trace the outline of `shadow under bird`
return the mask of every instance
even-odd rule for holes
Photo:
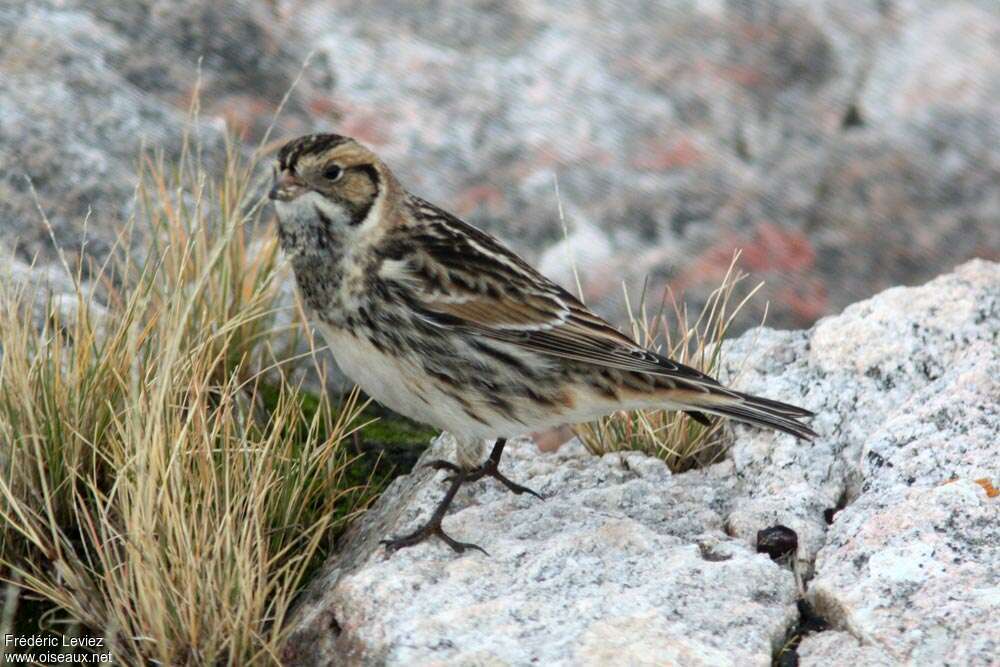
[[[798,419],[812,415],[803,408],[730,390],[711,377],[640,346],[591,311],[575,297],[540,274],[497,239],[407,191],[375,153],[350,138],[334,134],[312,134],[289,141],[279,151],[270,195],[277,209],[280,246],[290,259],[301,299],[344,373],[377,401],[400,414],[450,432],[458,442],[456,462],[437,460],[428,465],[451,472],[449,489],[427,523],[410,534],[383,542],[391,552],[436,535],[459,553],[478,546],[457,541],[442,530],[442,519],[462,484],[491,476],[514,493],[539,495],[503,476],[498,467],[506,439],[560,424],[587,422],[623,409],[665,408],[683,411],[704,424],[712,414],[774,429],[808,440],[816,434]],[[484,462],[484,441],[495,442]]]

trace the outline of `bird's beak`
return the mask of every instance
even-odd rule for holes
[[[275,169],[273,185],[268,195],[271,200],[288,202],[296,198],[305,191],[304,185],[294,174],[287,170],[279,172]]]

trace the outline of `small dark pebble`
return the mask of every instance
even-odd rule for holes
[[[775,561],[781,560],[797,552],[798,538],[795,531],[783,525],[776,525],[758,531],[756,549],[757,553],[766,553]]]

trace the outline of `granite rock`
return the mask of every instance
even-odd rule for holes
[[[809,596],[817,612],[867,646],[874,646],[891,658],[894,664],[947,665],[993,665],[1000,646],[996,618],[1000,597],[1000,500],[971,478],[964,477],[956,481],[935,486],[899,484],[887,490],[868,492],[838,515],[816,562],[816,578],[810,583]],[[994,415],[993,461],[981,460],[981,465],[990,467],[995,482],[997,469],[995,462],[998,417]]]
[[[870,644],[863,644],[851,634],[843,631],[828,631],[804,637],[797,651],[800,667],[826,667],[832,665],[863,665],[867,667],[894,667],[900,663],[893,660],[882,650]]]
[[[35,0],[0,4],[0,190],[0,238],[26,260],[55,261],[57,245],[70,257],[79,252],[103,260],[133,211],[140,160],[162,154],[169,164],[180,156],[185,136],[198,146],[209,172],[222,163],[226,128],[252,142],[260,138],[309,51],[293,49],[300,43],[274,22],[264,3],[215,3],[202,0],[122,2],[115,0]],[[304,111],[298,97],[288,101],[280,132],[302,131]],[[299,84],[304,92],[329,83],[308,76]],[[137,224],[135,239],[141,245],[143,226]],[[197,114],[191,103],[200,90]],[[50,235],[39,208],[52,224]]]
[[[719,474],[700,474],[675,484],[663,463],[640,455],[590,457],[578,442],[542,457],[530,441],[509,444],[504,463],[508,475],[526,482],[547,499],[511,495],[492,481],[463,490],[445,527],[457,539],[475,541],[490,553],[457,556],[440,541],[386,555],[377,540],[413,527],[440,496],[444,474],[423,470],[395,483],[367,516],[332,569],[326,569],[299,610],[299,622],[284,657],[293,664],[496,664],[715,664],[734,660],[747,665],[766,665],[794,615],[795,584],[792,574],[726,533],[710,499],[728,485]],[[447,457],[453,445],[445,435],[425,456]]]

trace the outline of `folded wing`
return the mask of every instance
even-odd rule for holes
[[[422,230],[407,244],[405,282],[412,308],[426,321],[438,327],[456,329],[518,347],[534,353],[609,368],[658,376],[660,385],[702,393],[703,400],[692,399],[700,411],[768,425],[801,437],[810,437],[813,432],[793,419],[811,415],[809,411],[776,401],[754,397],[725,388],[708,375],[638,345],[595,314],[571,294],[540,274],[494,239],[458,219],[420,200],[422,218],[434,215],[444,223]]]

